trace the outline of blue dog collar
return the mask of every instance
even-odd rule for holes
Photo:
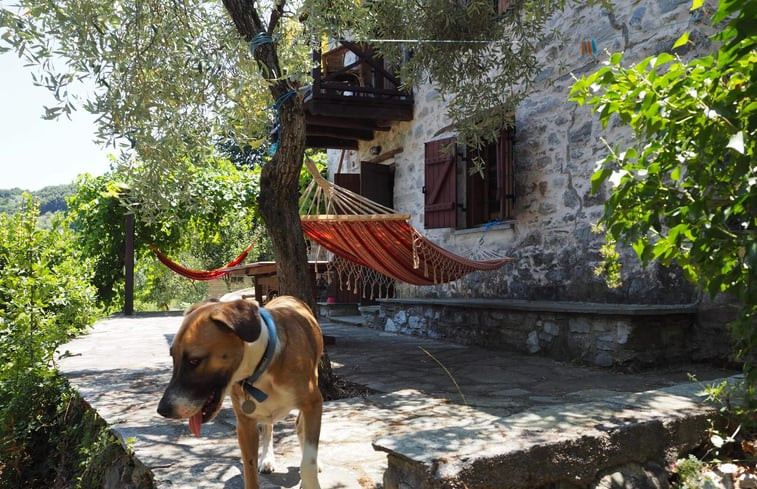
[[[246,392],[254,398],[257,402],[261,403],[267,399],[267,394],[253,385],[252,384],[260,378],[272,361],[275,351],[277,343],[277,337],[276,328],[272,317],[266,309],[260,307],[259,313],[268,330],[268,341],[265,353],[263,358],[256,369],[251,376],[242,381],[242,386]]]

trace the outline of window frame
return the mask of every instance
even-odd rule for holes
[[[514,188],[514,143],[515,129],[506,127],[501,130],[497,140],[487,145],[480,151],[473,148],[459,146],[454,137],[425,143],[424,170],[425,174],[424,197],[424,224],[426,229],[443,228],[453,228],[457,230],[471,229],[514,220],[515,193]],[[470,175],[469,170],[472,166],[473,158],[485,154],[484,176],[489,178],[482,179],[480,173]],[[444,171],[434,168],[444,164],[448,165]],[[445,154],[440,154],[441,146],[445,146]]]

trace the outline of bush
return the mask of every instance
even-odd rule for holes
[[[631,245],[644,265],[656,260],[666,266],[677,264],[691,281],[713,296],[723,294],[738,305],[740,313],[731,325],[737,359],[744,362],[746,380],[744,387],[745,406],[757,412],[757,293],[757,190],[755,169],[757,113],[757,23],[757,0],[722,0],[710,18],[720,31],[713,39],[718,47],[715,53],[685,62],[676,55],[664,52],[647,58],[634,66],[625,66],[622,53],[612,54],[606,65],[575,82],[570,99],[591,106],[604,127],[623,123],[632,129],[635,137],[628,142],[608,146],[608,153],[592,177],[592,192],[610,189],[602,221],[611,242]],[[683,48],[689,44],[689,34],[685,32],[671,48]],[[692,10],[706,8],[702,0],[693,0]]]
[[[86,261],[81,261],[68,229],[57,219],[49,230],[38,229],[39,210],[27,194],[23,199],[20,211],[12,215],[0,214],[0,399],[0,425],[2,432],[0,443],[0,487],[34,487],[37,480],[46,481],[46,488],[55,477],[56,459],[48,451],[55,448],[56,441],[51,431],[58,423],[60,406],[67,391],[64,381],[56,375],[53,362],[56,348],[91,324],[99,313],[95,306],[95,291],[90,284],[91,268]]]

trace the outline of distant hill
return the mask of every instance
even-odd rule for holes
[[[14,213],[18,211],[21,203],[21,197],[24,192],[30,193],[39,205],[40,214],[44,215],[49,213],[62,212],[67,209],[65,199],[76,191],[76,186],[73,184],[64,184],[66,185],[48,186],[36,191],[26,191],[20,188],[6,189],[0,189],[0,213]]]

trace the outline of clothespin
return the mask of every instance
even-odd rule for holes
[[[596,40],[593,38],[586,40],[582,41],[581,46],[581,55],[583,56],[587,55],[596,56],[598,50],[597,49]]]

